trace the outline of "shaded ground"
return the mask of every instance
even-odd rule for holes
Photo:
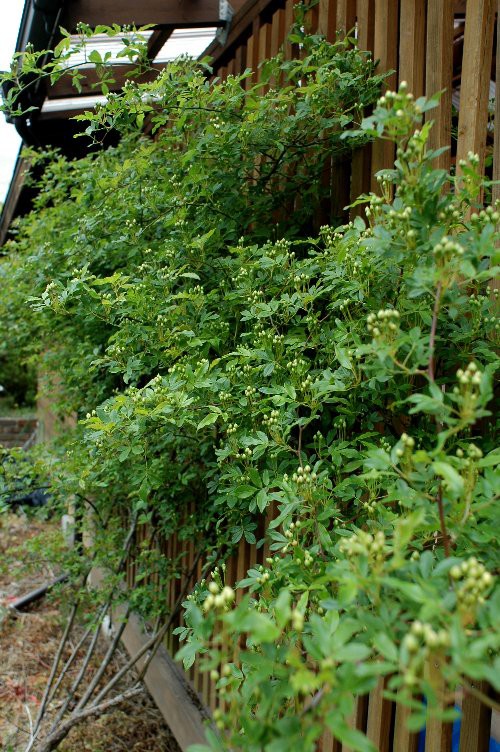
[[[63,622],[57,601],[53,598],[45,598],[34,604],[29,612],[13,614],[7,607],[14,599],[56,577],[49,564],[38,561],[36,568],[30,564],[25,552],[27,540],[41,533],[45,534],[51,531],[51,524],[28,520],[24,516],[0,515],[0,748],[5,752],[23,752],[29,737],[29,725],[35,718],[59,641]],[[145,693],[93,721],[88,721],[73,730],[60,748],[61,752],[177,752],[179,749],[161,715],[149,696]],[[125,662],[125,655],[117,655],[114,670]],[[103,638],[99,649],[101,657],[107,646]],[[73,642],[78,640],[78,629]]]

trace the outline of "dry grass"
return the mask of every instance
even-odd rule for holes
[[[0,748],[6,752],[22,752],[29,737],[30,718],[35,718],[60,638],[63,621],[58,603],[52,598],[44,598],[33,605],[29,612],[14,614],[7,607],[12,600],[41,585],[56,576],[47,565],[36,569],[27,567],[23,551],[29,539],[50,529],[50,524],[30,521],[21,516],[9,515],[0,518]],[[149,694],[145,693],[95,720],[75,728],[60,747],[61,752],[175,752],[180,750]],[[91,669],[96,670],[107,646],[102,638]],[[108,676],[125,662],[125,656],[118,653]],[[77,626],[67,653],[78,640],[81,627]],[[77,661],[75,667],[68,675],[69,682],[79,668]]]

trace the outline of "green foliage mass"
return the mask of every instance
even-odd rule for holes
[[[106,127],[119,127],[125,135],[119,147],[74,163],[52,158],[34,212],[24,220],[1,266],[1,319],[14,322],[18,347],[38,349],[42,362],[62,379],[61,408],[86,412],[57,472],[54,488],[89,499],[101,520],[116,520],[133,510],[163,538],[175,531],[209,549],[217,569],[187,598],[180,655],[188,667],[200,655],[226,703],[208,733],[210,750],[312,750],[325,728],[355,750],[373,750],[369,742],[346,724],[355,695],[370,691],[380,677],[389,677],[389,691],[411,706],[413,728],[423,725],[422,693],[437,713],[437,688],[425,670],[430,661],[437,663],[447,690],[469,680],[486,679],[497,687],[500,603],[493,575],[499,567],[497,546],[498,456],[490,404],[497,357],[496,297],[487,286],[497,273],[498,214],[493,207],[479,211],[482,183],[472,154],[457,180],[434,168],[423,115],[434,103],[411,98],[405,87],[380,99],[372,116],[360,122],[362,109],[375,99],[380,82],[367,58],[344,43],[333,45],[306,36],[303,59],[266,65],[267,81],[285,80],[283,88],[242,90],[240,77],[210,84],[196,65],[178,61],[152,84],[133,84],[90,117],[88,132],[97,136]],[[324,164],[371,138],[386,138],[398,145],[395,168],[380,175],[380,196],[365,197],[367,219],[316,228]],[[240,582],[241,600],[224,580],[224,559],[241,539],[260,546],[265,536],[272,553]],[[147,585],[134,591],[135,605],[147,615],[161,614],[162,602]],[[158,131],[154,142],[136,134],[146,117]],[[172,562],[148,560],[144,563],[171,577]],[[264,530],[268,510],[276,514]]]

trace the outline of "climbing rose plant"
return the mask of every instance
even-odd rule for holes
[[[23,220],[0,266],[2,289],[1,314],[18,346],[32,352],[61,380],[61,410],[77,409],[82,419],[52,472],[54,494],[73,494],[108,523],[95,531],[95,555],[106,561],[112,554],[106,529],[112,524],[114,548],[119,547],[119,522],[132,512],[164,539],[174,532],[203,546],[214,567],[185,600],[178,658],[211,673],[220,702],[204,750],[312,750],[325,729],[357,752],[375,749],[362,733],[348,727],[354,700],[386,679],[386,694],[411,708],[411,728],[421,728],[428,712],[449,718],[453,711],[441,711],[457,686],[484,679],[499,689],[497,550],[498,453],[490,404],[498,357],[497,295],[489,285],[497,274],[498,208],[482,205],[482,192],[487,190],[472,153],[454,178],[435,168],[427,144],[431,123],[422,119],[436,102],[412,99],[405,85],[379,99],[371,116],[362,120],[362,110],[375,100],[381,83],[369,59],[344,41],[332,46],[317,37],[301,36],[302,59],[266,63],[263,83],[244,91],[241,76],[209,83],[197,64],[176,61],[151,84],[132,84],[87,118],[87,134],[96,138],[111,126],[123,133],[120,146],[71,164],[54,155],[48,163],[33,213]],[[317,227],[325,163],[374,138],[389,139],[398,149],[394,169],[379,174],[379,194],[361,197],[367,216]],[[166,584],[180,565],[139,549],[136,555],[144,577],[130,596],[136,609],[148,617],[165,618],[165,598],[146,581],[152,571]],[[226,576],[225,560],[242,539],[267,554],[237,585]],[[139,133],[148,118],[158,137],[153,142]]]

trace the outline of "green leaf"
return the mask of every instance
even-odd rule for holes
[[[210,425],[212,425],[216,422],[219,417],[219,413],[209,413],[198,423],[197,428],[197,430],[199,430]]]
[[[374,635],[373,640],[374,646],[381,655],[389,661],[397,663],[398,659],[398,651],[396,646],[385,632],[379,632]]]

